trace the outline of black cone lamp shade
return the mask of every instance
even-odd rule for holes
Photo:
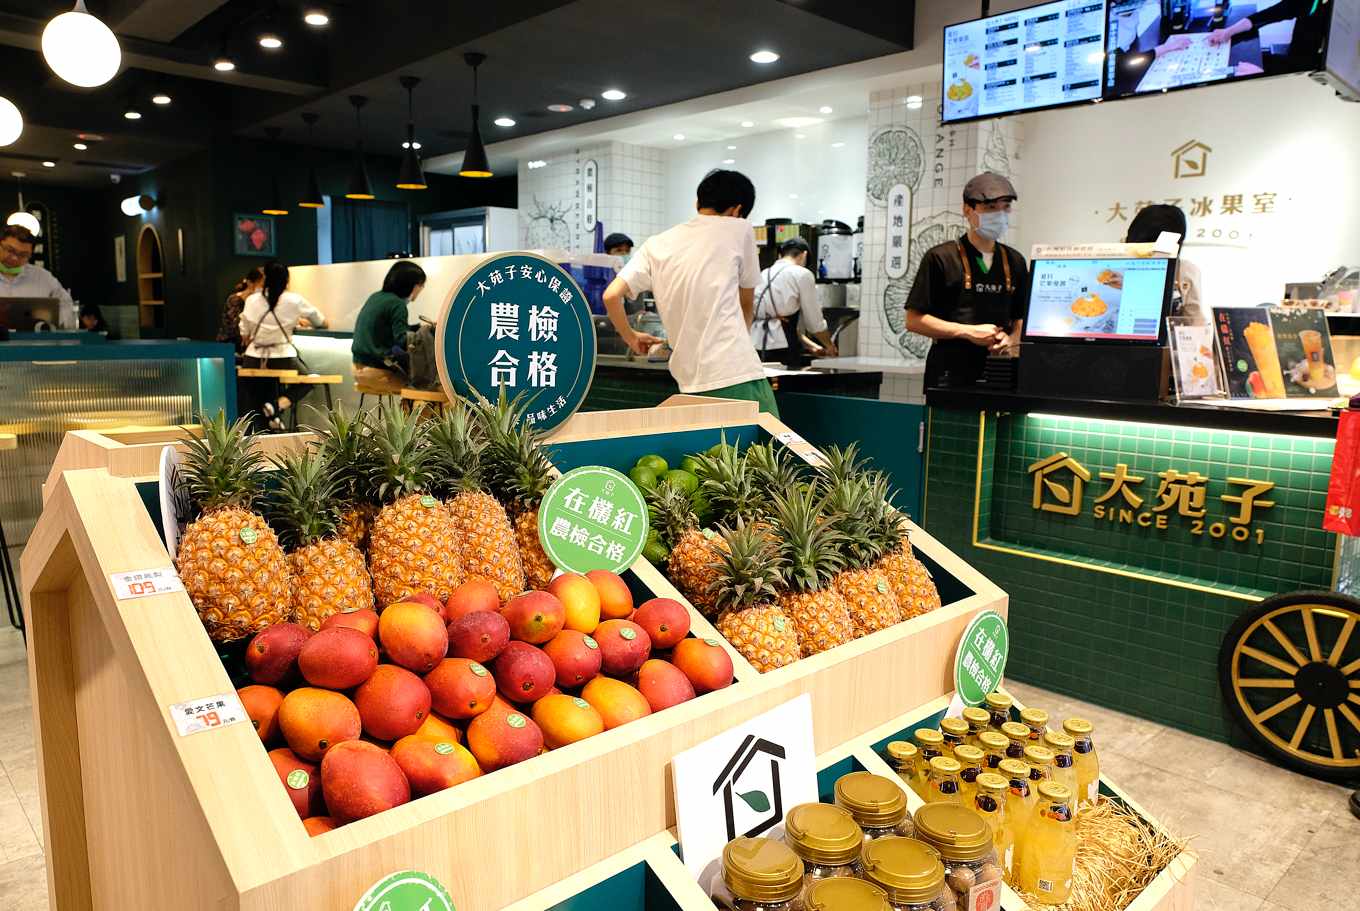
[[[269,202],[267,206],[261,209],[261,214],[275,216],[285,216],[289,214],[289,210],[283,202],[277,171],[271,177],[271,191],[268,198]],[[267,127],[266,132],[270,139],[275,164],[282,160],[278,148],[278,140],[282,130],[277,127]]]
[[[366,165],[363,148],[360,111],[368,99],[363,96],[353,95],[348,98],[356,112],[356,136],[355,161],[344,198],[354,200],[371,200],[375,198]]]
[[[308,171],[308,181],[306,195],[298,202],[298,206],[304,208],[319,209],[325,206],[324,198],[320,188],[315,162],[315,150],[309,150],[310,161]],[[313,127],[320,117],[314,112],[304,112],[302,117],[309,129],[309,141],[313,131]]]
[[[480,130],[479,119],[478,89],[478,68],[486,59],[486,55],[476,52],[469,52],[464,55],[466,63],[473,68],[474,88],[474,96],[471,108],[472,116],[472,126],[469,144],[466,149],[462,166],[458,173],[460,177],[475,178],[489,178],[494,175],[490,168]]]
[[[408,118],[405,147],[397,181],[395,186],[399,189],[408,190],[425,190],[427,186],[419,156],[416,149],[414,116],[413,115],[413,89],[420,82],[419,78],[411,76],[402,76],[399,80],[408,93]]]

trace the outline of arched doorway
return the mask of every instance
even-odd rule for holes
[[[155,228],[150,223],[142,226],[137,242],[136,257],[138,296],[139,324],[143,334],[154,336],[165,330],[164,260],[161,241]]]

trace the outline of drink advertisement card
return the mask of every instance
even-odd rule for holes
[[[1285,397],[1285,388],[1269,308],[1261,307],[1242,307],[1238,308],[1213,308],[1213,318],[1218,337],[1230,398],[1276,399]]]
[[[1287,397],[1330,398],[1338,396],[1335,362],[1325,312],[1319,309],[1273,308],[1270,314]]]
[[[1199,399],[1216,396],[1221,392],[1214,354],[1214,325],[1193,323],[1178,317],[1168,318],[1169,336],[1174,357],[1173,362],[1177,392],[1179,399]]]

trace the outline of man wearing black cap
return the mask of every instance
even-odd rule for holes
[[[955,240],[935,246],[924,255],[906,304],[908,330],[935,339],[926,361],[925,387],[971,385],[982,375],[988,355],[1016,355],[1028,294],[1028,266],[1021,252],[998,242],[1009,227],[1009,215],[1018,195],[1008,178],[986,171],[969,180],[963,191],[963,213],[969,225],[967,233]]]

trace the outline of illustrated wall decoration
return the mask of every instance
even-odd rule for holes
[[[274,257],[276,253],[276,226],[274,217],[254,214],[238,214],[233,216],[233,254],[240,256]]]

